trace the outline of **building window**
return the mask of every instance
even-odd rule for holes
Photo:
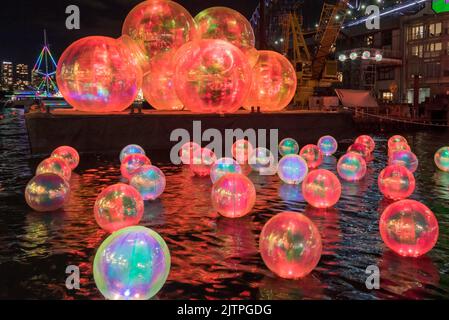
[[[393,93],[391,92],[382,92],[382,100],[392,102],[393,100]]]
[[[433,62],[429,63],[426,63],[425,66],[424,73],[425,77],[430,78],[439,78],[441,73],[441,63],[439,62]]]
[[[373,46],[374,42],[374,36],[372,35],[368,35],[367,37],[366,35],[365,43],[366,41],[366,46],[370,47]]]
[[[423,56],[423,45],[416,45],[411,47],[411,54],[412,56],[422,58]]]
[[[422,39],[424,38],[424,27],[423,25],[419,25],[417,26],[413,26],[409,28],[409,40],[413,40]]]
[[[442,23],[440,22],[438,23],[429,24],[428,28],[429,36],[430,37],[437,37],[441,35],[442,31]]]
[[[426,58],[433,57],[437,57],[441,55],[442,47],[442,43],[440,42],[433,42],[435,43],[430,43],[425,46],[425,52],[424,57]]]
[[[394,80],[395,73],[394,72],[394,68],[392,67],[384,67],[378,69],[378,77],[377,77],[379,81],[386,80]]]

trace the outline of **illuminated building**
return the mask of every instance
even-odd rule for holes
[[[0,90],[3,91],[10,91],[13,89],[14,77],[13,62],[3,61],[1,64]]]
[[[15,76],[14,89],[17,90],[25,90],[30,84],[29,74],[29,70],[28,65],[24,64],[17,64],[15,70]]]

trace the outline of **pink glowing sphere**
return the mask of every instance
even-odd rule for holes
[[[221,177],[212,187],[211,196],[213,206],[217,212],[223,216],[230,218],[238,218],[244,216],[250,212],[255,204],[256,196],[255,188],[252,182],[245,175],[236,173],[229,173]]]
[[[305,201],[314,207],[319,208],[328,208],[333,206],[339,201],[341,194],[341,185],[339,180],[336,175],[329,171],[324,169],[319,169],[310,171],[302,183],[302,191]]]
[[[94,216],[99,226],[103,229],[109,232],[113,232],[126,227],[137,225],[140,221],[143,215],[144,209],[144,201],[138,190],[131,186],[121,183],[119,183],[105,188],[97,197],[94,207]]]
[[[145,155],[136,153],[137,154],[131,154],[126,156],[123,160],[121,164],[120,170],[123,177],[129,180],[131,179],[133,174],[140,168],[145,165],[151,165],[151,163],[150,159],[146,156]]]
[[[223,176],[230,173],[237,173],[241,174],[243,173],[241,167],[237,162],[237,161],[232,158],[228,158],[224,157],[226,158],[221,158],[215,161],[215,163],[211,166],[210,173],[211,182],[214,183],[220,179]]]
[[[188,109],[194,112],[203,113],[231,113],[237,111],[241,106],[250,89],[251,83],[251,68],[245,55],[238,48],[227,42],[220,40],[199,40],[188,43],[179,49],[175,57],[176,63],[175,84],[176,92],[179,98]]]
[[[260,107],[261,111],[279,111],[285,109],[292,100],[296,92],[297,86],[297,78],[295,69],[287,58],[277,52],[271,51],[259,51],[259,56],[256,64],[252,70],[252,83],[250,92],[244,104],[247,106],[251,105]]]
[[[357,181],[361,179],[365,176],[367,169],[366,162],[364,158],[360,154],[353,152],[349,152],[340,158],[337,164],[337,172],[341,178],[347,181]]]
[[[418,160],[416,156],[413,152],[409,151],[401,150],[403,151],[395,151],[390,154],[388,164],[391,165],[401,165],[406,167],[409,171],[413,173],[417,170],[418,164]]]
[[[38,175],[46,173],[52,173],[56,174],[60,176],[66,180],[69,181],[71,176],[72,171],[70,167],[66,161],[60,158],[52,157],[51,157],[42,161],[38,166],[36,170],[36,175]]]
[[[145,56],[149,60],[162,53],[171,52],[173,53],[183,45],[188,42],[196,39],[196,26],[193,18],[187,10],[176,2],[165,0],[149,0],[141,3],[134,7],[125,19],[122,29],[122,34],[127,35],[135,41]]]
[[[186,165],[190,165],[192,162],[194,153],[201,150],[201,146],[198,144],[194,142],[188,142],[184,144],[183,144],[179,152],[179,155],[182,163]]]
[[[169,52],[160,55],[152,59],[150,64],[149,71],[144,77],[142,87],[143,94],[146,101],[154,108],[158,110],[183,110],[183,103],[179,100],[174,87],[174,80],[175,66],[173,60],[173,54]]]
[[[294,212],[283,212],[277,214],[268,221],[263,228],[260,236],[259,247],[262,258],[266,266],[274,273],[280,277],[288,279],[296,279],[301,278],[309,274],[317,265],[321,257],[322,249],[322,242],[320,234],[317,227],[309,218],[302,214]]]
[[[192,161],[190,164],[190,170],[194,175],[202,177],[209,176],[212,165],[216,162],[217,159],[215,153],[211,150],[207,148],[203,148],[194,151]]]
[[[401,151],[411,151],[411,149],[409,145],[405,142],[397,142],[389,144],[388,155],[389,156],[391,156],[394,152]]]
[[[142,70],[135,64],[127,47],[119,41],[112,38],[95,36],[80,39],[66,49],[59,60],[56,75],[57,83],[61,93],[68,103],[77,110],[89,112],[106,112],[123,111],[133,103],[139,91],[142,81]]]
[[[407,198],[414,192],[415,186],[415,179],[413,175],[405,166],[395,165],[389,165],[379,173],[378,182],[379,189],[384,196],[389,199],[394,200],[399,200]]]
[[[253,151],[253,147],[251,143],[247,140],[243,139],[239,139],[233,144],[231,152],[234,159],[240,164],[244,164],[248,163],[249,156]]]
[[[80,158],[78,152],[73,148],[69,146],[61,146],[56,149],[52,152],[51,157],[60,158],[66,161],[70,168],[73,170],[78,166]]]
[[[318,167],[322,163],[323,159],[323,155],[317,145],[309,144],[303,147],[300,151],[299,155],[307,162],[309,170],[310,169],[314,169]]]
[[[382,239],[387,247],[399,255],[406,257],[418,257],[425,254],[432,249],[438,240],[439,230],[438,222],[432,211],[426,205],[414,200],[402,200],[391,204],[383,211],[380,220],[379,227]]]
[[[390,137],[388,141],[388,148],[391,149],[392,149],[393,145],[397,144],[398,143],[403,143],[408,145],[408,141],[403,136],[399,135],[395,135],[391,137]]]
[[[364,159],[366,159],[370,156],[370,152],[368,147],[364,144],[360,143],[354,143],[348,147],[347,152],[352,152],[360,154]]]
[[[68,182],[59,175],[52,173],[44,173],[36,176],[30,180],[25,189],[25,199],[28,205],[33,209],[40,212],[45,212],[54,211],[62,208],[69,198],[70,194],[70,186]]]
[[[372,153],[374,150],[376,145],[372,137],[371,137],[367,135],[361,135],[355,139],[355,143],[357,143],[365,145],[369,152],[370,153]]]

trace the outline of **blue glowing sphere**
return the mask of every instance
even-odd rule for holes
[[[360,154],[353,152],[349,152],[340,158],[337,164],[337,172],[341,178],[347,181],[356,181],[361,179],[365,176],[367,169],[366,162],[364,158]]]
[[[329,135],[325,135],[327,136],[324,136],[319,139],[317,144],[319,148],[323,155],[328,156],[332,155],[336,152],[338,148],[338,144],[336,140],[336,139]]]
[[[301,183],[304,179],[308,172],[308,167],[307,163],[301,156],[297,155],[286,155],[279,161],[277,173],[281,180],[288,184],[297,184]]]
[[[242,172],[241,166],[239,165],[237,161],[231,158],[221,158],[217,160],[216,160],[214,164],[212,165],[210,173],[210,177],[213,184],[214,183],[218,180],[224,175],[230,173],[237,173],[241,174]]]
[[[144,165],[137,170],[132,176],[130,181],[130,185],[137,189],[141,195],[144,200],[154,200],[158,198],[163,192],[165,188],[166,184],[166,179],[164,173],[160,169],[155,166],[151,165]]]
[[[140,154],[145,155],[145,153],[144,149],[140,146],[135,144],[131,144],[123,148],[121,152],[120,153],[120,162],[122,163],[125,157],[131,154]]]

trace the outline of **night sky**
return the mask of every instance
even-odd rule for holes
[[[63,50],[72,42],[82,37],[92,35],[102,35],[116,38],[120,36],[122,23],[129,11],[142,0],[16,0],[2,1],[0,13],[0,60],[7,60],[17,63],[26,63],[32,66],[41,49],[43,41],[43,28],[47,29],[51,49],[56,59],[60,56]],[[250,18],[259,0],[178,0],[177,2],[184,6],[194,16],[203,9],[213,6],[226,6],[237,10],[247,17]],[[79,6],[81,13],[81,30],[66,30],[65,25],[66,16],[65,11],[66,7],[71,4]],[[306,0],[304,9],[318,15],[321,9],[322,0]]]

